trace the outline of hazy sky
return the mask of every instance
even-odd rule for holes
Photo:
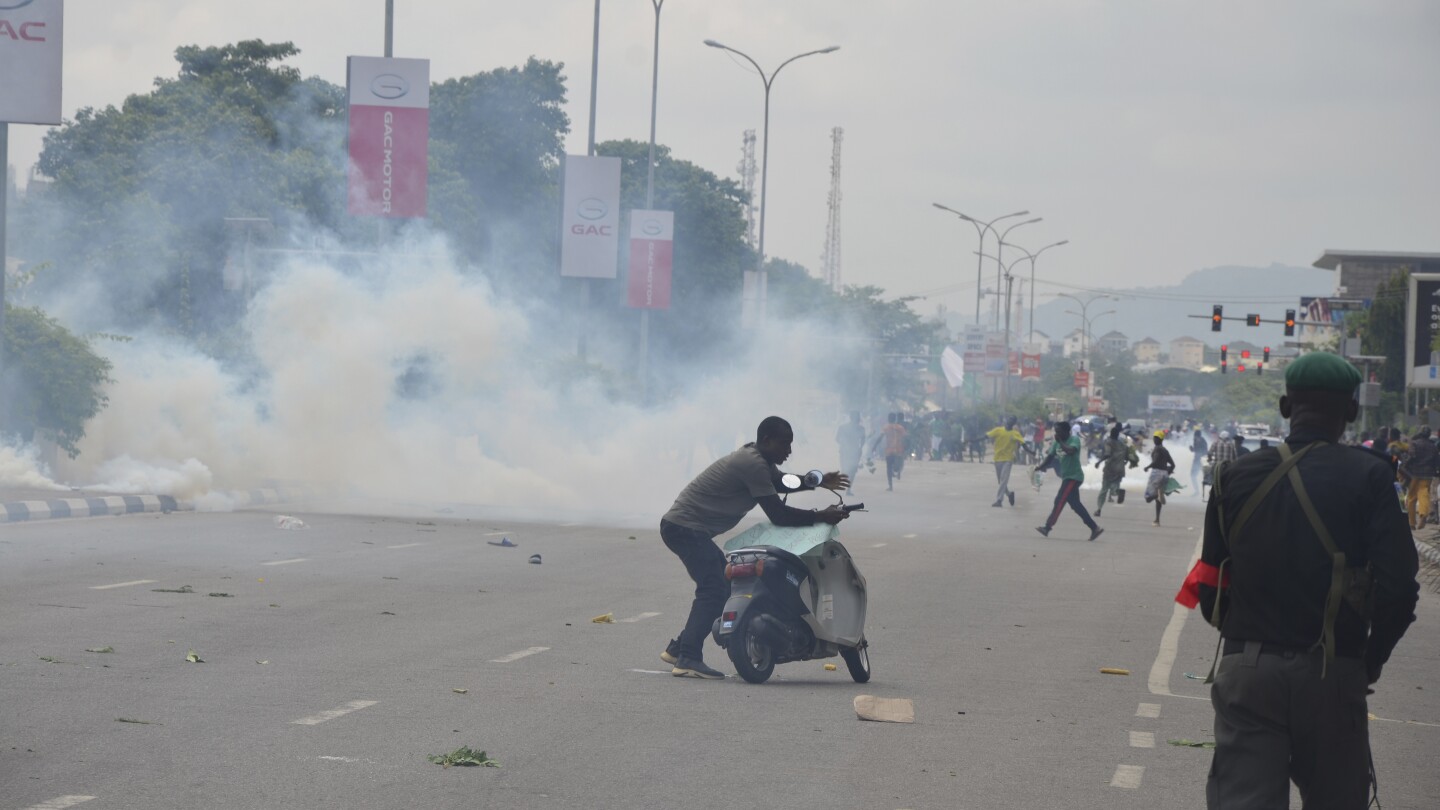
[[[762,125],[762,83],[740,60],[701,44],[708,37],[747,52],[768,69],[795,53],[835,44],[841,51],[794,62],[780,75],[772,94],[768,252],[818,269],[826,219],[831,127],[844,126],[844,282],[880,285],[895,294],[937,291],[930,300],[967,313],[974,309],[974,228],[930,207],[936,200],[984,220],[1025,207],[1046,221],[1015,230],[1009,240],[1031,248],[1067,238],[1072,244],[1047,252],[1037,275],[1071,283],[1121,286],[1167,284],[1202,266],[1309,264],[1326,248],[1440,251],[1440,4],[1428,0],[1213,2],[1050,0],[967,2],[956,0],[666,0],[662,17],[658,139],[680,156],[725,176],[736,176],[743,130]],[[67,7],[65,110],[114,104],[175,72],[172,51],[181,44],[217,45],[250,38],[295,42],[303,52],[291,65],[343,85],[346,55],[379,55],[383,45],[383,0],[71,0]],[[430,58],[435,81],[522,62],[530,55],[565,62],[570,89],[571,153],[585,150],[593,0],[396,0],[395,55]],[[653,8],[650,0],[602,0],[598,138],[647,138]],[[11,162],[26,170],[39,152],[42,127],[11,127]]]

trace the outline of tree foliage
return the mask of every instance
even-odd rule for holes
[[[102,409],[109,400],[102,388],[109,381],[110,362],[94,352],[90,346],[37,308],[13,307],[7,304],[4,322],[7,359],[5,378],[0,386],[0,411],[5,417],[0,433],[17,435],[27,442],[39,434],[52,440],[73,458],[78,454],[77,442],[85,435],[85,423]]]

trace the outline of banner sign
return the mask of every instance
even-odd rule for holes
[[[63,0],[0,0],[0,122],[58,125],[62,123],[62,68]]]
[[[963,357],[964,371],[968,374],[978,374],[985,371],[985,358],[986,338],[983,328],[973,325],[966,327],[964,338]]]
[[[1021,369],[1020,376],[1024,379],[1032,378],[1037,379],[1041,378],[1041,354],[1024,352],[1021,358]]]
[[[632,210],[630,216],[628,306],[633,308],[669,309],[673,261],[673,211]]]
[[[352,215],[397,218],[420,218],[427,214],[429,69],[429,60],[351,56],[347,60],[349,165],[348,210]]]
[[[1148,395],[1148,410],[1152,412],[1157,411],[1194,411],[1192,396],[1186,395]]]
[[[986,376],[999,377],[1005,376],[1007,371],[1007,360],[1003,343],[987,342],[985,349],[985,361],[984,372]]]
[[[1008,357],[1008,372],[1009,376],[1020,376],[1022,372],[1020,353],[1014,350],[1010,350]]]
[[[617,157],[587,156],[567,156],[564,165],[564,177],[561,246],[561,276],[613,279],[617,277],[619,236],[621,159]]]
[[[1440,388],[1440,377],[1437,373],[1440,357],[1431,348],[1436,335],[1440,333],[1440,274],[1416,274],[1409,275],[1409,293],[1405,347],[1406,357],[1406,383],[1409,388]]]
[[[1088,372],[1084,371],[1079,371],[1074,374],[1073,383],[1075,388],[1083,389],[1089,386],[1090,376]]]

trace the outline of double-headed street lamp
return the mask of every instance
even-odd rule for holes
[[[1035,263],[1039,256],[1049,249],[1068,244],[1070,240],[1064,240],[1044,246],[1032,254],[1022,247],[1013,244],[1009,245],[1021,251],[1030,262],[1031,273],[1030,284],[1030,303],[1028,320],[1029,324],[1029,332],[1034,333],[1033,312],[1036,295],[1035,278]]]
[[[1004,268],[1002,267],[1003,249],[1007,244],[1005,238],[1011,230],[1022,226],[1041,222],[1044,217],[1037,217],[1011,225],[1002,233],[999,236],[996,255],[997,269],[997,290]],[[998,324],[998,302],[997,300],[996,320]]]
[[[745,53],[711,39],[705,39],[705,45],[731,52],[743,58],[753,66],[762,80],[765,102],[764,110],[762,171],[757,248],[757,279],[758,317],[762,322],[766,316],[768,280],[764,264],[765,256],[765,223],[768,169],[768,138],[771,88],[778,73],[788,64],[806,56],[832,53],[839,50],[839,46],[831,46],[798,54],[784,61],[767,76],[755,60]]]
[[[979,255],[983,250],[985,230],[993,230],[993,224],[1002,220],[1015,217],[1028,215],[1030,211],[1024,210],[1004,215],[987,222],[982,222],[954,209],[938,203],[932,203],[932,207],[951,213],[975,226],[980,243],[977,249],[977,283],[975,323],[978,327],[980,320],[981,298],[981,289],[983,285],[983,256]]]
[[[1075,301],[1080,305],[1081,311],[1079,315],[1082,321],[1082,359],[1088,360],[1088,329],[1089,321],[1086,314],[1088,306],[1100,300],[1119,300],[1117,296],[1106,294],[1099,294],[1085,301],[1076,296],[1064,293],[1058,293],[1057,297],[1068,298]]]

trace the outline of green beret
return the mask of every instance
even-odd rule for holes
[[[1337,391],[1351,394],[1362,382],[1362,375],[1353,365],[1338,355],[1320,351],[1311,351],[1289,363],[1285,370],[1285,383],[1288,389]]]

